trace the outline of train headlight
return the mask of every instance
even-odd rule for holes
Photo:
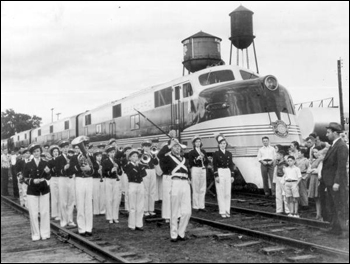
[[[268,89],[272,91],[276,90],[278,87],[278,83],[277,78],[271,75],[269,75],[265,77],[264,82],[264,86]]]

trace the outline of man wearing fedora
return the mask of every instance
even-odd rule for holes
[[[348,149],[344,141],[341,141],[340,134],[343,130],[341,125],[335,122],[331,122],[327,128],[327,137],[332,143],[323,161],[323,166],[321,174],[322,175],[320,188],[327,190],[327,193],[321,191],[321,195],[326,195],[329,202],[329,208],[332,212],[331,221],[331,229],[329,232],[340,236],[340,238],[348,238],[349,232],[346,222],[348,219],[348,206],[347,204],[349,191],[348,188],[348,182],[346,166],[348,155]]]
[[[196,134],[192,140],[193,148],[188,155],[189,161],[189,165],[191,169],[192,183],[193,194],[192,198],[193,202],[193,209],[196,210],[205,211],[205,196],[207,183],[206,182],[206,168],[208,164],[208,159],[205,151],[201,148],[202,146],[201,138]]]
[[[30,218],[32,241],[37,241],[41,239],[45,240],[50,238],[50,197],[49,199],[50,191],[49,183],[50,177],[50,170],[48,166],[48,162],[44,161],[41,157],[42,152],[42,148],[40,145],[33,143],[29,148],[31,153],[34,157],[31,161],[25,164],[24,171],[24,177],[25,181],[28,186],[27,195],[29,216]],[[39,224],[38,215],[40,212],[40,227]]]

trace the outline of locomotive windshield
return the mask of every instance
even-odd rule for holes
[[[223,82],[235,80],[233,73],[231,70],[223,70],[221,71],[211,71],[205,74],[200,75],[199,77],[199,81],[202,86]]]

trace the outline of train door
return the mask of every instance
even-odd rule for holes
[[[172,107],[171,116],[172,126],[176,133],[178,139],[181,140],[181,133],[183,129],[184,113],[183,109],[183,105],[182,98],[183,100],[182,91],[182,84],[177,84],[172,87]]]

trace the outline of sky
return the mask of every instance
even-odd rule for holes
[[[136,91],[175,79],[182,76],[183,47],[181,41],[201,30],[221,38],[221,57],[229,65],[230,43],[230,19],[229,14],[241,4],[254,12],[253,20],[255,40],[260,75],[272,74],[289,90],[295,103],[334,97],[337,106],[339,101],[337,71],[337,60],[343,58],[342,78],[345,113],[349,111],[349,2],[272,2],[236,1],[220,2],[216,1],[202,2],[59,2],[23,2],[1,1],[1,111],[11,108],[18,112],[42,117],[43,124],[50,123],[53,112],[54,119],[68,117],[124,97]],[[249,47],[250,65],[254,67],[252,47]],[[234,49],[232,61],[236,63],[236,53]]]

